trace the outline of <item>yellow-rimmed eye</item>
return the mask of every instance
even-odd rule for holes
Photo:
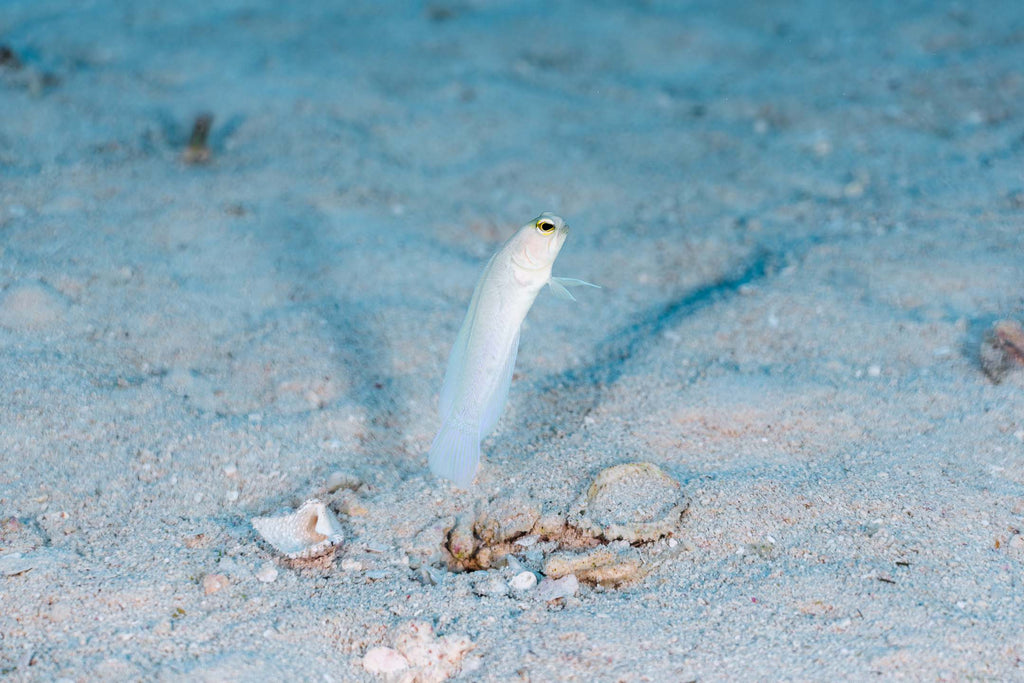
[[[542,233],[547,234],[553,232],[556,228],[555,224],[549,220],[545,219],[541,219],[536,222],[536,228]]]

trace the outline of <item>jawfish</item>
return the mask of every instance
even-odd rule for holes
[[[480,461],[482,439],[493,430],[505,406],[518,350],[521,324],[541,289],[547,284],[558,297],[576,301],[567,288],[578,286],[598,287],[578,279],[551,277],[552,266],[566,239],[570,228],[560,216],[545,212],[518,230],[489,260],[476,286],[466,315],[451,351],[440,395],[439,410],[442,424],[429,450],[429,468],[434,475],[450,480],[462,488],[468,488],[474,480]]]

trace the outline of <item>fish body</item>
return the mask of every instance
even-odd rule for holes
[[[564,287],[590,284],[576,279],[551,278],[552,266],[568,234],[568,228],[563,219],[553,214],[545,213],[521,228],[489,260],[476,286],[465,318],[450,354],[439,405],[442,425],[430,448],[428,465],[435,475],[452,481],[466,489],[474,479],[480,459],[480,442],[495,426],[505,405],[517,354],[521,324],[541,289],[547,284],[560,296],[573,298]]]

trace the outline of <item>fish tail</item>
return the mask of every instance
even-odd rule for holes
[[[451,480],[460,488],[469,488],[475,478],[480,458],[480,428],[454,415],[450,415],[444,421],[429,450],[429,468],[435,476]]]

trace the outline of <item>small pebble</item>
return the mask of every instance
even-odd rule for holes
[[[537,600],[548,601],[571,597],[577,593],[579,586],[578,580],[575,575],[571,574],[558,579],[545,578],[539,585],[536,594]]]
[[[211,595],[225,588],[229,585],[229,580],[224,574],[207,574],[202,581],[205,595]]]
[[[231,490],[226,493],[226,497],[229,502],[235,502],[239,499],[240,493],[236,490]]]
[[[484,597],[502,597],[507,595],[509,591],[509,586],[504,580],[497,576],[487,577],[476,583],[473,587],[474,594]]]
[[[518,592],[524,592],[534,588],[537,584],[537,576],[532,572],[528,571],[524,571],[511,578],[510,585],[512,589]]]
[[[328,476],[326,484],[328,492],[332,493],[341,489],[356,490],[361,486],[362,482],[358,477],[350,473],[342,471],[334,471]]]
[[[342,560],[341,564],[341,568],[345,571],[358,572],[363,570],[363,565],[360,561],[348,558]]]
[[[374,647],[367,651],[363,658],[362,663],[365,670],[372,674],[385,675],[391,675],[403,671],[409,667],[408,661],[397,650],[386,647]]]
[[[272,564],[267,563],[263,565],[256,575],[257,580],[263,583],[270,583],[276,580],[278,576],[278,569]]]

